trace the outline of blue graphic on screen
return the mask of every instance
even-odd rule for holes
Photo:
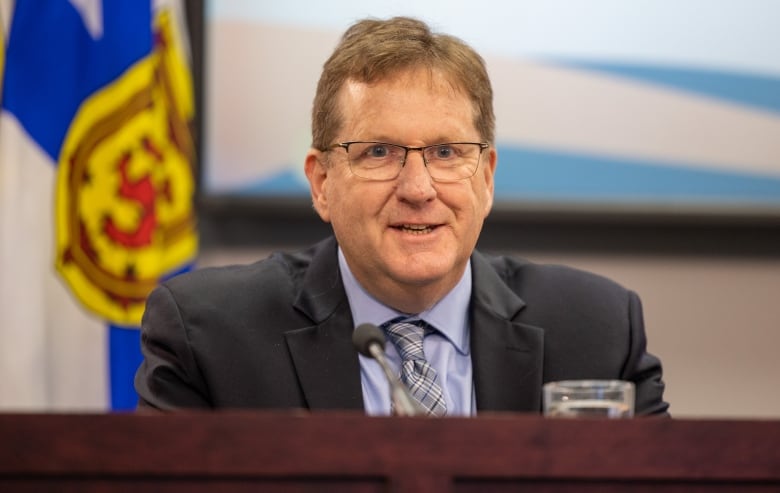
[[[227,29],[253,18],[283,47],[286,28],[301,47],[320,32],[332,32],[328,47],[319,46],[324,60],[344,28],[366,11],[379,18],[404,12],[425,19],[436,28],[460,36],[484,55],[496,90],[496,113],[527,110],[527,95],[551,101],[545,108],[555,112],[554,118],[526,118],[521,125],[505,126],[498,118],[496,147],[499,155],[495,190],[497,204],[521,205],[525,203],[573,206],[592,204],[732,208],[780,211],[780,33],[770,19],[780,18],[780,5],[750,0],[738,5],[724,0],[701,2],[643,4],[641,16],[632,2],[597,0],[588,3],[587,22],[576,22],[550,2],[523,0],[490,4],[496,22],[487,29],[452,12],[443,13],[423,2],[392,6],[345,0],[336,0],[328,9],[296,9],[294,1],[268,8],[214,5],[209,15]],[[257,168],[253,174],[236,174],[232,181],[205,183],[208,193],[270,197],[308,197],[309,188],[301,171],[306,150],[300,143],[309,123],[307,114],[299,123],[298,152],[246,165]],[[555,122],[565,122],[569,114],[575,114],[584,127],[631,128],[630,142],[623,142],[628,133],[618,135],[558,128]],[[555,99],[562,91],[578,95],[580,99],[556,106]],[[583,114],[576,101],[604,103],[608,111],[599,112],[597,104]],[[295,100],[312,101],[316,79]],[[227,158],[205,163],[207,167],[239,165]],[[273,100],[280,98],[295,84],[292,76],[282,90],[273,92]],[[642,108],[644,120],[630,121],[632,108]],[[290,57],[299,59],[301,54],[293,46]],[[276,136],[280,121],[268,127]],[[316,78],[320,65],[306,75]],[[288,117],[275,110],[270,118]],[[724,37],[725,26],[735,31]],[[510,84],[500,78],[515,76]]]

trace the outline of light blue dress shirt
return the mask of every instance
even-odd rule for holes
[[[349,302],[355,326],[365,323],[371,323],[378,326],[399,316],[408,316],[410,320],[422,319],[438,331],[425,336],[424,349],[427,360],[436,370],[446,403],[448,416],[471,416],[476,414],[475,398],[473,384],[469,334],[470,330],[468,312],[472,286],[471,265],[467,264],[464,274],[458,283],[449,293],[430,309],[418,314],[406,314],[398,312],[378,301],[363,288],[353,275],[340,248],[338,257],[341,275]],[[389,385],[378,363],[371,358],[360,355],[361,379],[365,409],[368,415],[389,415],[391,407]],[[388,341],[386,348],[388,362],[396,373],[400,374],[400,356],[392,343]]]

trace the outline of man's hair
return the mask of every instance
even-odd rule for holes
[[[323,151],[331,144],[344,120],[339,110],[339,91],[348,80],[369,84],[389,79],[406,70],[422,67],[441,72],[455,89],[462,91],[474,104],[474,125],[485,141],[493,144],[495,123],[492,89],[483,58],[460,39],[450,35],[435,33],[422,21],[406,17],[395,17],[387,20],[365,19],[354,24],[345,32],[333,53],[325,63],[317,88],[312,111],[312,146]]]

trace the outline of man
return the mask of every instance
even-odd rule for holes
[[[324,67],[313,106],[313,145],[304,162],[314,207],[321,218],[332,225],[334,236],[299,254],[278,253],[253,265],[198,270],[165,283],[150,295],[143,323],[143,362],[135,378],[141,405],[164,409],[191,407],[259,408],[362,409],[371,414],[389,414],[392,409],[386,379],[375,361],[358,355],[351,341],[354,326],[368,322],[382,327],[392,342],[387,345],[388,358],[430,415],[472,415],[484,411],[540,412],[543,382],[567,379],[621,379],[635,382],[637,414],[666,413],[660,362],[646,352],[641,304],[635,294],[606,279],[564,267],[543,266],[505,257],[487,257],[474,248],[492,204],[496,163],[491,85],[482,58],[457,38],[432,33],[425,24],[405,17],[385,21],[365,20],[351,26]],[[416,357],[403,342],[416,338]]]

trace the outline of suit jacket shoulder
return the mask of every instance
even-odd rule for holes
[[[142,324],[142,348],[144,360],[136,375],[136,388],[143,404],[165,409],[184,407],[336,408],[359,408],[362,404],[359,383],[358,357],[350,342],[352,325],[351,316],[338,272],[335,240],[329,239],[299,254],[278,253],[251,265],[205,268],[181,275],[164,283],[149,296]],[[344,380],[339,392],[329,390],[328,383]]]
[[[646,351],[646,337],[641,302],[636,293],[605,277],[566,266],[539,264],[513,257],[484,255],[476,251],[472,258],[474,274],[474,314],[481,309],[501,313],[513,323],[512,339],[523,333],[523,348],[540,346],[539,373],[537,377],[539,385],[550,381],[572,379],[621,379],[633,381],[637,387],[637,410],[639,414],[664,412],[668,406],[662,399],[664,387],[660,361]],[[472,327],[472,343],[476,349],[475,362],[481,358],[489,365],[487,354],[480,353],[484,328],[475,323]],[[494,353],[502,350],[496,345],[489,350]],[[533,376],[526,364],[524,371]]]

